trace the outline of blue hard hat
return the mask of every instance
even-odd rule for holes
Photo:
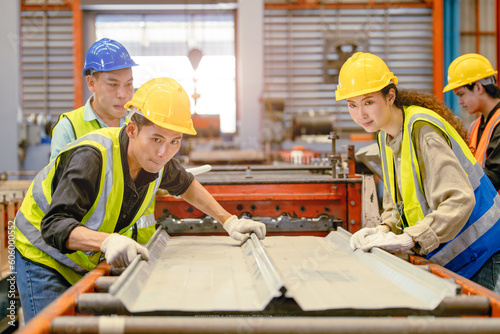
[[[131,67],[137,65],[131,58],[125,47],[120,43],[114,40],[106,38],[103,38],[92,45],[87,52],[85,59],[84,69],[83,67],[82,75],[89,75],[92,70],[99,72],[111,71]]]

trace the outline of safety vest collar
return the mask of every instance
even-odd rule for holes
[[[489,143],[490,143],[493,132],[496,127],[500,122],[500,108],[498,108],[488,119],[485,127],[481,136],[478,141],[479,128],[481,123],[481,116],[473,122],[469,128],[470,146],[474,151],[474,155],[477,160],[481,166],[484,166],[485,162],[487,158],[486,153]]]

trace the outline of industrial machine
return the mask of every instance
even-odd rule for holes
[[[170,236],[160,227],[149,243],[150,260],[145,262],[138,255],[127,269],[118,276],[108,276],[113,273],[105,262],[101,264],[50,305],[22,329],[20,333],[196,333],[328,333],[497,333],[500,328],[500,296],[438,266],[414,266],[420,259],[412,256],[408,262],[378,249],[366,253],[360,250],[352,252],[349,245],[350,233],[340,228],[324,237],[310,236],[269,236],[261,242],[254,235],[240,246],[227,236]]]
[[[373,175],[356,174],[354,148],[349,146],[346,153],[336,154],[334,133],[329,163],[262,165],[213,166],[211,172],[195,176],[223,207],[238,216],[251,218],[265,223],[268,231],[265,240],[258,240],[254,235],[241,245],[227,236],[221,225],[181,199],[167,194],[156,198],[157,231],[147,246],[150,252],[150,260],[146,262],[137,257],[125,271],[116,271],[103,262],[19,331],[19,333],[238,333],[242,332],[265,333],[322,333],[334,331],[344,333],[500,333],[500,296],[462,277],[415,255],[394,256],[379,249],[366,253],[359,250],[353,252],[349,245],[350,234],[366,226],[374,226],[379,223],[378,205]]]

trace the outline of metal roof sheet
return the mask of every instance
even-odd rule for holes
[[[314,311],[344,309],[390,309],[405,308],[419,310],[434,310],[444,298],[456,296],[456,285],[437,277],[383,251],[376,249],[369,253],[351,250],[348,239],[351,233],[339,230],[324,237],[301,236],[297,237],[271,236],[260,242],[254,235],[242,246],[227,236],[188,236],[168,237],[164,231],[157,236],[156,241],[150,248],[150,261],[139,261],[138,257],[120,277],[119,281],[111,287],[110,292],[120,298],[125,307],[131,312],[175,311],[190,312],[222,312],[226,311],[251,312],[263,311],[274,298],[283,296],[294,300],[303,311]]]

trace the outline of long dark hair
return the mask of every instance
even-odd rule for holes
[[[429,109],[442,117],[455,128],[455,129],[461,137],[467,144],[469,143],[468,132],[461,120],[448,108],[444,102],[438,99],[433,95],[411,89],[404,89],[398,90],[395,84],[391,83],[380,91],[385,98],[391,89],[394,89],[396,96],[394,103],[395,106],[401,109],[405,106],[415,105]]]

